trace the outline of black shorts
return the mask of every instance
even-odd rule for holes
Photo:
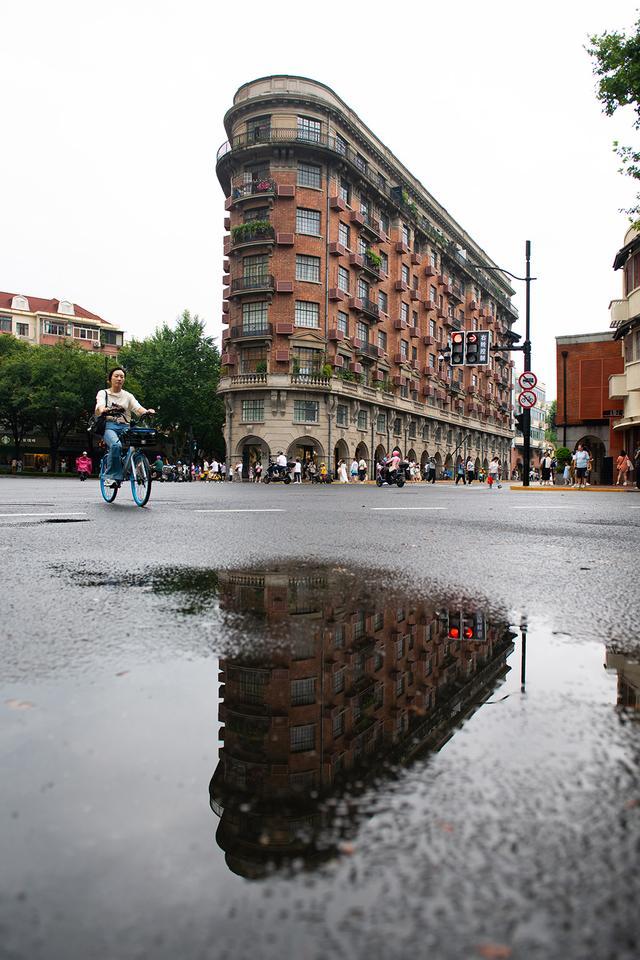
[[[576,467],[576,474],[577,478],[582,479],[586,477],[587,468],[585,467]]]

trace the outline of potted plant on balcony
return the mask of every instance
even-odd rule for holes
[[[326,378],[329,379],[333,376],[333,368],[330,363],[326,362],[321,368],[321,375]]]
[[[256,363],[255,370],[256,373],[267,373],[267,360],[261,360]]]
[[[365,254],[368,264],[378,270],[379,270],[382,262],[381,256],[372,249],[368,247]]]

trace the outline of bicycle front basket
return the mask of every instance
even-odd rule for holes
[[[126,437],[128,442],[136,446],[142,446],[155,441],[157,436],[157,430],[154,428],[150,428],[134,426],[127,431]]]

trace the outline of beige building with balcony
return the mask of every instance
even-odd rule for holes
[[[632,228],[626,233],[624,246],[617,253],[614,262],[614,270],[623,269],[623,297],[612,301],[610,305],[611,317],[611,327],[614,331],[614,339],[620,341],[624,363],[624,372],[609,377],[609,395],[623,404],[622,417],[614,425],[620,448],[625,448],[630,456],[640,447],[640,233]]]
[[[511,442],[513,365],[508,353],[490,352],[486,366],[452,368],[440,358],[453,329],[490,330],[494,343],[510,345],[519,338],[511,330],[518,313],[511,304],[512,287],[490,258],[348,106],[326,85],[303,77],[271,76],[242,85],[224,119],[229,140],[217,152],[217,174],[226,198],[222,376],[219,389],[226,408],[225,438],[227,459],[248,466],[284,450],[290,458],[323,461],[334,470],[338,459],[364,458],[373,472],[374,463],[397,445],[402,454],[423,464],[434,455],[439,476],[462,456],[471,456],[479,468],[496,455],[508,463]]]
[[[123,342],[123,331],[82,307],[67,300],[47,299],[17,294],[0,292],[0,333],[11,334],[23,341],[38,345],[51,345],[68,339],[86,350],[100,350],[106,355],[116,355]]]

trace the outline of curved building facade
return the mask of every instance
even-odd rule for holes
[[[217,174],[226,198],[222,374],[219,390],[225,401],[227,459],[246,468],[283,450],[291,458],[314,459],[335,467],[339,458],[364,457],[373,473],[374,463],[394,447],[421,464],[434,455],[439,475],[462,457],[472,456],[479,468],[495,455],[508,462],[512,431],[512,364],[507,353],[492,353],[486,366],[452,368],[439,357],[454,329],[491,330],[494,343],[509,344],[518,338],[511,331],[517,313],[509,300],[514,291],[486,254],[343,101],[326,85],[302,77],[272,76],[246,83],[238,90],[224,120],[228,138],[217,153]]]

